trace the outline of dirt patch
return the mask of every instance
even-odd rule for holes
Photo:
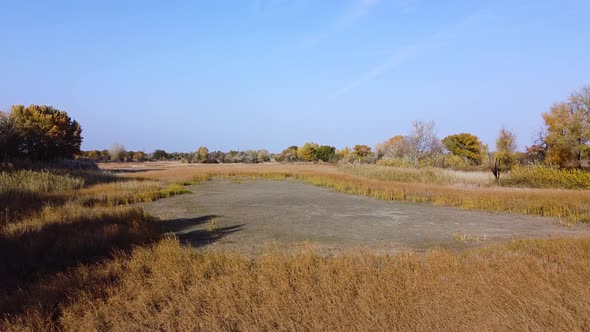
[[[377,200],[361,196],[350,195],[294,181],[280,181],[258,180],[241,182],[217,180],[189,187],[193,194],[183,195],[145,204],[146,211],[167,221],[168,229],[178,235],[182,240],[197,246],[237,250],[250,253],[256,253],[273,243],[282,248],[298,246],[303,242],[311,242],[323,249],[344,249],[359,246],[391,252],[406,249],[423,250],[435,247],[457,249],[517,238],[542,238],[556,236],[576,236],[590,234],[590,225],[563,226],[557,219],[529,216],[469,211],[419,204]]]

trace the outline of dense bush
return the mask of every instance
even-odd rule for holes
[[[316,149],[316,158],[321,161],[326,162],[333,160],[336,154],[336,150],[335,147],[324,145],[320,146]]]
[[[168,152],[167,154],[166,151],[159,149],[157,150],[155,150],[152,156],[152,159],[157,160],[164,160],[169,158]]]

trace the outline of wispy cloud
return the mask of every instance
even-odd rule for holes
[[[323,40],[333,34],[355,23],[356,21],[369,14],[372,9],[381,1],[379,0],[357,0],[343,10],[344,11],[330,23],[324,31],[305,37],[299,45],[303,48],[310,48],[318,45]]]
[[[490,7],[489,5],[485,7],[465,16],[453,23],[417,42],[398,49],[398,50],[364,74],[340,88],[335,92],[334,96],[340,96],[345,94],[367,82],[372,80],[390,71],[428,49],[432,48],[444,40],[453,36],[459,28],[474,20]]]

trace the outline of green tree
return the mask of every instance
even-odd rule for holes
[[[450,135],[444,138],[442,142],[448,151],[453,155],[465,158],[471,162],[472,164],[479,165],[481,164],[482,158],[481,152],[482,150],[482,144],[477,136],[467,133],[459,133],[461,134]]]
[[[168,159],[168,154],[166,151],[159,149],[158,149],[154,151],[152,158],[155,160],[163,160]]]
[[[324,145],[317,147],[315,155],[317,159],[322,161],[327,162],[331,160],[335,157],[336,152],[336,148],[331,146]]]
[[[75,154],[79,153],[82,140],[81,134],[82,130],[78,122],[71,119],[65,111],[61,111],[50,106],[42,105],[30,105],[26,107],[23,105],[16,105],[12,107],[10,116],[13,120],[18,134],[21,140],[20,145],[20,151],[28,157],[34,160],[47,160],[63,158],[73,158]]]

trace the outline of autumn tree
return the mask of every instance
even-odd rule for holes
[[[0,160],[4,159],[5,160],[15,157],[19,155],[20,138],[17,131],[14,120],[8,113],[0,112]]]
[[[516,154],[517,145],[516,144],[516,138],[515,134],[508,130],[504,128],[502,128],[496,141],[496,145],[495,160],[497,161],[500,171],[506,171],[511,169],[514,165],[517,159]]]
[[[279,156],[279,161],[283,162],[292,162],[297,161],[297,156],[298,146],[293,145],[283,150]]]
[[[208,159],[209,150],[205,147],[201,146],[201,148],[200,146],[195,154],[194,153],[193,160],[191,161],[201,163],[206,163]]]
[[[561,167],[579,167],[583,159],[588,157],[590,150],[590,86],[587,86],[572,94],[566,102],[557,103],[552,106],[549,112],[543,114],[543,118],[546,126],[546,135],[544,141],[546,145],[546,162],[550,164],[555,164]]]
[[[352,155],[352,151],[349,147],[345,147],[341,149],[336,151],[335,158],[339,160],[342,160],[349,161],[349,160]]]
[[[360,161],[364,158],[368,157],[372,155],[372,151],[370,147],[366,145],[355,145],[353,148],[353,155]]]
[[[263,149],[257,151],[257,156],[258,162],[267,162],[271,161],[271,157],[269,152],[270,151]]]
[[[376,148],[376,152],[379,159],[384,157],[389,158],[402,158],[407,155],[408,149],[408,140],[403,135],[397,135],[392,137],[386,141],[377,145]]]
[[[425,155],[434,151],[440,146],[440,142],[436,136],[435,131],[435,123],[432,121],[415,121],[412,125],[412,130],[407,139],[408,139],[410,150],[410,154],[414,164],[414,167],[418,167],[419,160]]]
[[[133,161],[140,162],[145,161],[147,157],[145,153],[142,151],[138,151],[134,153],[132,159]]]
[[[317,143],[311,142],[307,142],[309,143],[306,143],[301,147],[297,150],[297,156],[300,160],[305,161],[313,161],[317,160],[316,155],[316,151],[319,147]]]
[[[47,160],[65,158],[73,158],[75,154],[80,153],[80,147],[82,140],[81,134],[82,130],[78,122],[71,119],[65,111],[61,111],[50,106],[42,105],[30,105],[26,107],[23,105],[16,105],[12,107],[10,115],[19,138],[19,151],[29,158],[35,160]]]
[[[475,165],[480,165],[482,160],[482,144],[478,137],[468,133],[459,133],[461,134],[450,135],[444,138],[442,142],[448,151],[452,154],[461,157],[465,158]]]

